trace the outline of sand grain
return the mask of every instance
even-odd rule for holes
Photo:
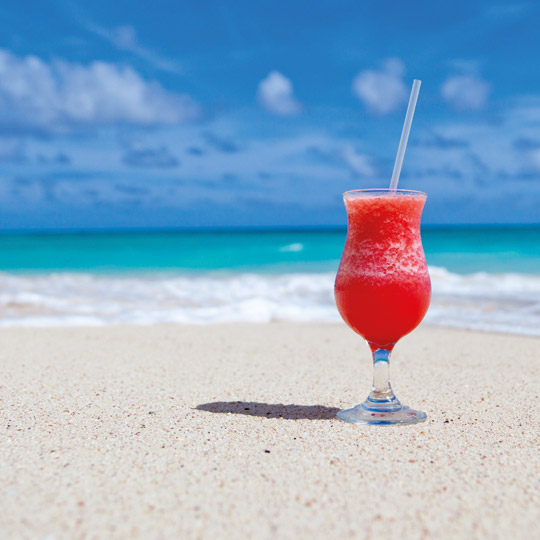
[[[0,341],[0,539],[202,538],[258,539],[285,538],[527,539],[540,537],[540,339],[425,328],[417,330],[396,347],[393,368],[394,389],[403,402],[427,412],[429,421],[415,426],[382,428],[349,426],[334,419],[335,410],[358,403],[368,391],[371,366],[366,345],[342,325],[242,324],[211,326],[112,327],[93,329],[1,329]]]

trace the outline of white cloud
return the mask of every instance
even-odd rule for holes
[[[506,113],[503,117],[505,127],[503,132],[501,138],[512,138],[512,150],[518,157],[518,162],[521,168],[527,171],[536,173],[536,177],[540,179],[540,137],[538,133],[538,124],[540,121],[540,96],[528,95],[516,99],[512,108],[508,109]]]
[[[429,190],[434,189],[470,197],[474,200],[479,197],[480,189],[485,189],[485,197],[499,197],[503,194],[530,192],[536,201],[540,201],[540,138],[537,125],[540,120],[540,96],[526,96],[507,101],[504,108],[498,109],[498,123],[467,116],[454,117],[453,121],[431,126],[441,140],[454,141],[456,144],[440,144],[413,146],[407,151],[407,174],[418,183],[418,189]],[[426,140],[429,135],[419,131],[418,138]],[[501,198],[500,211],[504,213],[505,203]]]
[[[374,176],[376,172],[368,155],[357,153],[351,144],[347,144],[343,150],[342,155],[345,162],[354,174],[360,176],[365,176],[370,177]]]
[[[123,25],[112,28],[107,28],[100,25],[95,22],[90,11],[83,7],[81,2],[66,2],[61,2],[61,8],[65,11],[67,16],[87,31],[101,38],[119,50],[131,53],[151,66],[156,69],[176,74],[183,74],[184,70],[181,63],[158,52],[142,45],[139,41],[135,28],[130,25]]]
[[[352,85],[352,92],[372,113],[384,115],[399,109],[401,105],[405,103],[407,99],[407,88],[403,81],[403,77],[405,73],[405,67],[402,61],[398,59],[388,59],[383,64],[381,70],[366,70],[359,73],[354,79]]]
[[[117,47],[121,49],[130,50],[136,48],[138,45],[136,34],[134,27],[127,25],[123,25],[125,26],[120,26],[114,29],[110,34],[112,40]]]
[[[300,113],[302,109],[300,102],[295,98],[292,84],[290,80],[277,71],[272,71],[268,76],[259,83],[257,95],[260,104],[271,113],[283,116],[292,116]]]
[[[91,32],[101,37],[120,50],[129,52],[143,60],[155,68],[159,70],[176,74],[183,74],[184,70],[181,64],[177,61],[166,57],[140,44],[138,40],[135,28],[130,25],[124,25],[116,27],[110,30],[94,24],[85,24],[86,28]]]
[[[166,124],[177,124],[198,116],[198,107],[189,96],[170,92],[164,89],[158,82],[145,80],[132,68],[99,61],[86,65],[61,61],[46,62],[34,56],[18,57],[0,48],[0,123],[14,131],[44,131],[51,132],[66,131],[75,127],[127,124],[146,126]]]
[[[476,74],[470,73],[465,73],[448,77],[441,87],[441,94],[444,99],[452,105],[455,109],[463,111],[476,111],[484,108],[490,92],[490,85]]]

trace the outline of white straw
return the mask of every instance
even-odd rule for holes
[[[397,189],[399,179],[404,157],[413,118],[420,88],[421,82],[422,81],[414,79],[413,83],[404,124],[399,145],[390,185],[390,189],[393,190]]]

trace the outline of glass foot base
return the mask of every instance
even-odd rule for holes
[[[360,424],[385,425],[408,424],[418,423],[426,420],[427,415],[420,411],[413,410],[406,406],[402,406],[393,410],[386,410],[373,406],[373,403],[363,403],[353,408],[337,412],[337,417],[344,422]]]

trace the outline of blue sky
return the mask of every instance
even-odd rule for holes
[[[352,1],[163,2],[75,2],[64,0],[21,2],[5,0],[0,8],[0,230],[88,228],[296,226],[343,225],[346,218],[340,194],[347,189],[388,186],[413,77],[423,81],[400,186],[428,192],[425,223],[540,223],[540,75],[538,69],[540,6],[532,2]]]

